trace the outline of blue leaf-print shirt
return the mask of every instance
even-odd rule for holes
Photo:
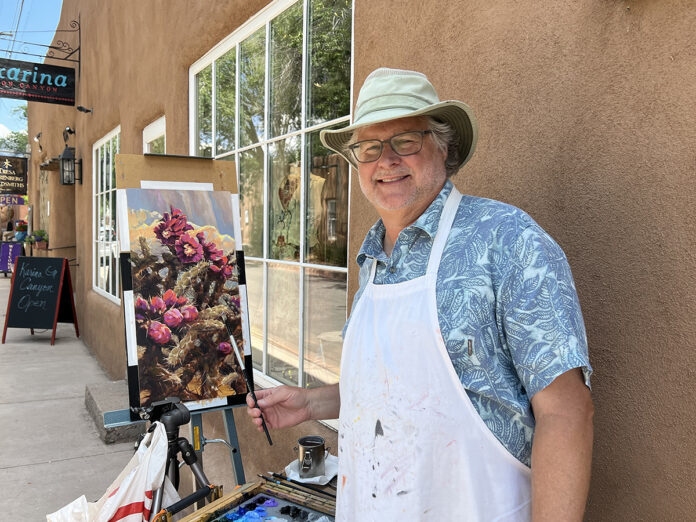
[[[534,420],[529,399],[551,383],[556,377],[573,368],[582,368],[587,386],[591,373],[584,324],[571,272],[564,253],[551,237],[529,216],[518,208],[497,201],[464,195],[461,202],[438,270],[436,295],[440,327],[452,363],[475,408],[488,427],[508,451],[524,464],[530,465]],[[383,251],[384,226],[380,220],[368,232],[357,258],[360,267],[359,288],[353,303],[354,308],[366,285],[372,262],[377,262],[374,284],[394,284],[425,275],[430,252],[444,204],[453,186],[448,179],[441,192],[416,222],[400,232],[390,258]]]

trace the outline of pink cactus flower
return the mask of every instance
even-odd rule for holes
[[[165,301],[160,297],[152,297],[150,303],[150,310],[154,313],[162,314],[165,311],[166,307]]]
[[[169,328],[165,325],[157,321],[150,322],[148,329],[148,337],[158,344],[164,344],[168,342],[171,338],[171,332]]]
[[[177,304],[177,297],[174,291],[170,289],[168,289],[163,295],[162,297],[165,303],[165,304],[168,308],[173,306]]]
[[[203,246],[194,238],[187,233],[183,233],[179,238],[174,245],[177,256],[182,263],[195,263],[203,259]]]
[[[183,322],[184,318],[182,314],[179,310],[174,308],[167,311],[164,315],[164,321],[168,327],[172,328],[176,328]]]
[[[188,223],[186,215],[181,212],[181,210],[170,207],[171,215],[168,213],[164,213],[163,217],[159,224],[153,229],[156,236],[163,244],[173,246],[183,233],[189,230],[193,230],[193,226]]]
[[[145,315],[149,312],[150,308],[147,301],[141,297],[137,297],[135,303],[135,314],[136,320],[145,320]]]
[[[195,306],[191,305],[186,305],[181,308],[181,313],[185,322],[189,323],[195,321],[198,316],[198,311]]]
[[[230,261],[227,256],[224,256],[212,264],[209,269],[221,277],[227,279],[233,275],[234,269],[234,262]]]
[[[214,242],[209,242],[205,240],[205,234],[202,232],[198,232],[196,236],[203,249],[205,259],[211,261],[216,261],[220,259],[223,255],[223,251],[220,249],[218,249]]]

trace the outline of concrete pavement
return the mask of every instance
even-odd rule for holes
[[[0,344],[0,521],[46,521],[45,515],[55,511],[83,494],[91,501],[97,500],[125,466],[133,454],[133,442],[103,443],[85,405],[85,389],[87,384],[109,383],[109,379],[80,339],[76,337],[73,324],[58,323],[55,346],[50,345],[51,331],[37,331],[32,337],[29,330],[8,328],[5,344]],[[11,279],[0,276],[0,325],[4,326]]]

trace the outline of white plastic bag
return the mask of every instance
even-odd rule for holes
[[[131,460],[101,498],[96,502],[88,503],[84,495],[54,513],[47,515],[47,522],[140,522],[149,520],[153,494],[162,484],[164,479],[168,448],[167,436],[163,424],[156,422],[154,430],[147,433]],[[165,488],[163,506],[169,505],[179,499],[170,483]],[[173,494],[175,498],[168,498]]]

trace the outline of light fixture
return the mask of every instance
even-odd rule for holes
[[[42,132],[40,132],[34,136],[33,141],[37,143],[39,148],[39,152],[43,152],[42,145],[41,147],[40,139],[42,135]]]
[[[82,185],[82,161],[75,158],[75,149],[68,146],[68,138],[70,134],[75,134],[75,131],[68,126],[67,125],[63,132],[63,136],[65,143],[65,149],[59,157],[60,163],[60,183],[63,185],[74,185],[77,179]],[[76,178],[76,169],[79,165],[80,171],[80,177]]]

